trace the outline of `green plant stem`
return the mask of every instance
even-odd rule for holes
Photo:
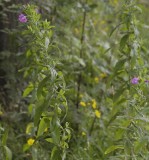
[[[79,56],[81,57],[79,58],[83,58],[83,48],[84,40],[85,30],[86,16],[86,9],[83,14],[83,17],[82,30],[80,41],[81,45],[80,54]],[[80,114],[78,113],[79,103],[79,98],[81,87],[82,76],[81,71],[78,76],[77,85],[77,91],[76,104],[77,114]],[[78,131],[79,127],[78,122],[76,125],[76,131]],[[86,0],[86,4],[87,2],[87,0]],[[81,65],[80,66],[81,68]]]
[[[86,11],[84,11],[83,16],[82,30],[80,42],[81,44],[80,56],[79,54],[80,58],[83,58],[83,54],[82,56],[83,50],[83,46],[84,40],[85,30],[86,16]],[[77,98],[76,107],[78,110],[79,106],[79,98],[81,85],[82,77],[81,72],[78,76],[77,87]],[[87,4],[87,1],[86,2]]]
[[[91,136],[94,126],[96,120],[96,116],[95,116],[91,125],[89,132],[89,136]]]

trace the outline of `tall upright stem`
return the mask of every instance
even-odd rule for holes
[[[85,31],[86,17],[86,10],[84,10],[83,15],[83,16],[82,31],[80,40],[81,46],[80,53],[79,57],[80,55],[80,58],[83,58],[83,49],[84,39]],[[78,76],[77,87],[77,98],[76,107],[78,110],[79,106],[79,99],[81,84],[82,76],[81,72]],[[87,2],[87,0],[86,0],[86,4]]]

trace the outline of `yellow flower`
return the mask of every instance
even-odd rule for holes
[[[80,103],[81,106],[86,107],[86,103],[82,101]]]
[[[35,140],[31,138],[27,140],[27,144],[30,146],[32,146]]]
[[[86,136],[86,133],[84,132],[82,132],[82,136]]]
[[[93,109],[96,109],[97,105],[96,100],[94,99],[92,99],[92,105]]]
[[[79,97],[82,98],[83,96],[83,94],[80,94]]]
[[[102,117],[101,116],[101,112],[97,110],[95,110],[95,116],[98,118]]]
[[[99,82],[99,78],[97,77],[94,78],[95,83],[98,83]]]
[[[100,76],[102,78],[106,78],[107,76],[107,74],[105,73],[101,73]]]

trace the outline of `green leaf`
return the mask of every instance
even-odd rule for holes
[[[104,51],[104,54],[108,53],[112,48],[111,46],[110,48],[109,48]]]
[[[32,122],[28,124],[26,128],[26,134],[29,134],[29,136],[32,132],[34,128],[34,124]]]
[[[31,146],[27,144],[24,144],[23,147],[23,152],[27,151]]]
[[[2,145],[5,146],[7,142],[8,134],[8,130],[5,130],[5,131],[2,138]]]
[[[50,160],[60,160],[61,158],[61,157],[60,154],[61,156],[59,148],[55,146],[52,150]]]
[[[31,54],[32,54],[30,50],[29,49],[26,53],[27,58],[31,56]]]
[[[149,123],[149,118],[144,116],[143,117],[139,116],[138,116],[134,119],[137,120],[144,121],[145,123]]]
[[[109,35],[111,37],[114,32],[119,26],[123,24],[124,23],[121,23],[119,24],[115,27],[113,28]]]
[[[23,97],[24,97],[28,96],[30,92],[34,89],[34,87],[32,83],[31,82],[25,90],[24,89]]]
[[[79,62],[80,66],[81,64],[84,68],[86,65],[83,59],[78,57],[79,56],[74,56],[74,58]]]
[[[124,59],[122,59],[117,62],[114,68],[114,71],[117,72],[119,70],[121,70],[124,64],[127,60],[126,58]]]
[[[123,134],[124,134],[128,126],[130,125],[131,121],[132,120],[127,119],[123,119],[125,120],[121,121],[121,126],[120,127],[122,128],[118,128],[115,133],[115,140],[117,141],[123,138]]]
[[[134,149],[135,153],[139,153],[142,149],[146,149],[144,148],[146,145],[147,140],[148,142],[148,137],[144,136],[145,137],[141,137],[135,142],[134,143]]]
[[[115,140],[119,140],[123,138],[122,137],[125,131],[125,129],[120,129],[122,128],[118,129],[115,133]]]
[[[46,138],[45,140],[50,143],[53,143],[53,139],[51,138]]]
[[[40,107],[39,105],[36,109],[34,119],[34,124],[36,127],[38,123],[40,118],[43,111],[43,106],[41,105]]]
[[[120,89],[117,90],[113,97],[113,101],[116,102],[126,89],[126,88],[123,84],[120,88]]]
[[[40,104],[36,107],[35,112],[34,120],[34,124],[36,127],[40,119],[41,115],[46,107],[47,107],[49,103],[48,99],[47,101],[42,102],[44,101],[39,102],[41,103],[37,102]]]
[[[6,160],[12,160],[12,153],[10,149],[6,146],[4,146],[4,147],[6,154]]]
[[[138,13],[142,13],[142,9],[138,6],[134,6],[134,8],[138,11],[140,12]]]
[[[50,120],[47,118],[42,118],[40,121],[37,134],[37,137],[41,136],[45,131],[45,129],[49,127],[50,123]]]
[[[124,146],[120,145],[114,146],[115,145],[111,146],[105,151],[105,154],[108,154],[116,150],[117,149],[124,149]]]
[[[50,76],[46,77],[39,83],[37,91],[37,96],[39,99],[42,95],[42,92],[43,88],[48,80],[51,79],[48,77]]]
[[[33,117],[34,113],[35,104],[30,104],[28,107],[28,112],[30,115],[31,113]]]
[[[120,50],[123,50],[125,46],[127,43],[128,37],[129,39],[129,34],[124,35],[121,39],[120,44]]]
[[[56,117],[56,114],[52,119],[50,125],[50,130],[52,131],[51,135],[52,135],[53,142],[58,145],[60,141],[60,122],[58,117]]]

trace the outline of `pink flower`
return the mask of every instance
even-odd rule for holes
[[[146,80],[143,82],[148,83],[149,83],[149,80]]]
[[[138,83],[139,79],[140,78],[135,77],[131,79],[131,83],[134,84],[138,84],[139,82]]]
[[[27,19],[25,15],[24,14],[20,14],[18,20],[22,23],[26,23],[27,21]]]

